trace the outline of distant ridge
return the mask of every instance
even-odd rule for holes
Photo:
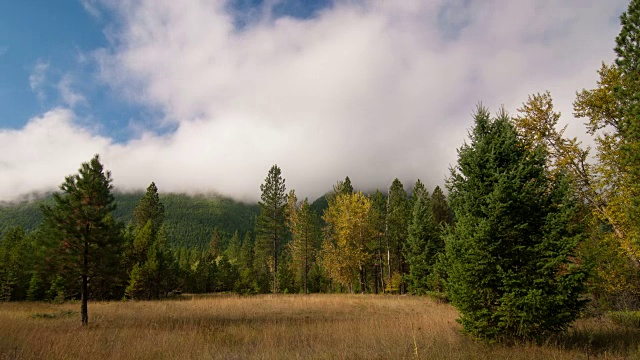
[[[175,194],[160,194],[161,200],[165,207],[165,223],[170,243],[175,246],[194,247],[203,247],[208,243],[216,226],[224,237],[229,238],[237,229],[242,237],[245,232],[253,229],[256,217],[259,212],[258,204],[245,204],[222,196],[209,194],[197,195]],[[34,230],[42,221],[40,206],[51,202],[51,194],[35,194],[24,200],[10,203],[6,202],[0,203],[0,239],[12,226],[23,226],[27,232]],[[117,207],[114,213],[114,217],[125,224],[132,220],[133,212],[144,192],[114,192]]]

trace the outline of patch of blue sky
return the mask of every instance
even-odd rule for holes
[[[273,19],[284,17],[290,17],[298,19],[307,19],[315,17],[321,11],[334,5],[334,0],[271,0],[230,0],[228,3],[229,12],[234,16],[236,29],[241,30],[255,21],[262,19],[266,16],[268,12]]]
[[[108,13],[101,13],[98,18],[89,13],[78,0],[65,0],[53,2],[49,0],[30,0],[26,1],[4,2],[0,8],[0,129],[15,129],[23,127],[30,119],[59,106],[72,107],[77,116],[78,123],[100,135],[108,137],[119,143],[124,143],[140,134],[140,128],[161,135],[175,131],[174,125],[160,125],[151,119],[163,118],[159,112],[121,98],[119,94],[98,80],[96,63],[81,60],[96,49],[110,46],[102,30],[110,20]],[[67,86],[80,100],[71,105],[59,88],[64,77],[68,78]]]

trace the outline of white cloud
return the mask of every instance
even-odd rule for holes
[[[29,82],[31,90],[38,96],[38,99],[43,100],[45,97],[44,87],[47,79],[47,73],[50,67],[49,63],[39,59],[34,66],[31,73],[29,77]]]
[[[76,91],[72,88],[73,79],[71,75],[65,74],[57,84],[57,88],[59,92],[63,102],[68,106],[72,108],[81,103],[86,103],[86,98],[80,93]]]
[[[178,127],[175,133],[164,136],[147,135],[126,144],[110,145],[108,139],[96,138],[105,146],[100,150],[113,173],[116,187],[142,189],[154,180],[162,191],[215,191],[243,199],[258,199],[260,185],[272,163],[280,164],[289,188],[295,188],[300,196],[315,197],[330,189],[331,185],[348,174],[358,188],[385,188],[398,176],[408,189],[418,177],[432,186],[441,185],[472,122],[470,114],[479,100],[496,110],[501,103],[514,112],[530,93],[550,90],[566,121],[571,121],[571,104],[578,89],[595,86],[599,63],[613,59],[614,40],[619,28],[615,19],[626,6],[626,1],[571,0],[553,1],[402,1],[338,2],[308,21],[288,18],[258,20],[242,30],[234,29],[234,20],[223,2],[148,0],[103,3],[108,9],[117,13],[119,27],[112,32],[112,47],[94,52],[100,64],[102,78],[125,97],[160,110]],[[94,137],[81,131],[75,143],[93,149]],[[96,151],[88,151],[86,157],[73,163],[76,168]],[[27,166],[7,159],[11,167]],[[570,131],[580,132],[579,125]]]
[[[30,120],[23,129],[15,130],[0,130],[0,200],[12,200],[32,192],[42,192],[54,190],[64,181],[64,177],[77,171],[81,163],[90,160],[95,153],[105,153],[109,146],[111,140],[93,135],[73,124],[75,115],[69,109],[57,108]]]
[[[101,13],[99,9],[99,4],[94,0],[80,0],[80,2],[84,9],[92,16],[96,18],[100,18],[101,14]]]

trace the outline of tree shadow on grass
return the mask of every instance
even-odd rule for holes
[[[560,348],[584,351],[587,354],[594,355],[615,354],[620,355],[625,357],[633,355],[638,355],[640,350],[640,328],[615,324],[610,319],[604,318],[584,319],[575,325],[566,332],[549,339],[549,345],[554,345]]]

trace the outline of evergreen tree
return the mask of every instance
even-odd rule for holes
[[[55,233],[69,266],[73,268],[75,274],[81,278],[81,316],[83,325],[88,325],[88,309],[89,283],[94,276],[115,270],[119,264],[118,256],[121,249],[120,227],[116,225],[110,214],[115,208],[110,173],[104,170],[97,154],[89,163],[83,163],[77,174],[66,177],[65,181],[61,186],[62,193],[57,193],[53,195],[54,205],[50,206],[43,206],[42,210],[46,223]]]
[[[409,272],[406,277],[409,292],[416,294],[422,294],[431,289],[429,282],[429,278],[432,274],[434,265],[438,255],[444,246],[436,228],[428,193],[424,193],[416,197],[413,209],[413,215],[408,230],[408,238],[404,248],[404,252],[409,268]]]
[[[225,252],[229,260],[233,264],[237,264],[239,260],[241,248],[241,240],[238,231],[236,230],[233,235],[229,241],[229,245]]]
[[[260,213],[257,219],[256,230],[257,234],[256,245],[256,261],[259,262],[257,270],[258,270],[263,281],[270,280],[271,292],[277,292],[280,290],[278,284],[278,264],[280,252],[284,244],[286,227],[285,210],[287,203],[287,199],[285,181],[281,176],[281,170],[277,165],[273,165],[270,170],[264,182],[261,186],[261,200],[259,203]]]
[[[125,290],[126,295],[133,299],[155,299],[166,296],[175,288],[177,268],[175,264],[173,253],[168,246],[168,241],[163,221],[165,216],[163,204],[159,200],[158,188],[152,182],[146,193],[141,199],[134,212],[134,217],[136,221],[136,227],[133,231],[133,267],[130,272],[128,285]],[[145,223],[141,222],[146,219]]]
[[[211,238],[209,243],[208,252],[212,260],[216,260],[222,253],[222,238],[219,231],[217,227],[215,227]]]
[[[160,201],[157,187],[153,181],[148,187],[144,196],[140,200],[134,211],[134,217],[136,225],[139,229],[143,227],[151,220],[153,235],[157,232],[163,224],[165,216],[164,210],[164,206]]]
[[[440,187],[436,186],[431,196],[431,200],[430,200],[434,221],[438,231],[440,232],[444,226],[452,224],[453,220],[451,211],[449,205],[445,196]]]
[[[235,288],[237,292],[243,293],[248,292],[256,292],[256,279],[253,266],[254,258],[254,241],[250,232],[246,232],[242,241],[238,263],[239,278],[236,282]]]
[[[385,291],[385,277],[386,241],[386,213],[387,201],[384,195],[378,189],[370,198],[372,206],[372,223],[374,234],[374,242],[373,255],[375,253],[373,274],[375,274],[374,279],[374,292]]]
[[[294,206],[290,212],[288,226],[293,237],[290,243],[291,265],[295,279],[304,293],[307,294],[309,290],[309,272],[312,268],[315,262],[319,236],[320,236],[319,223],[317,216],[311,208],[307,198],[298,207]],[[295,199],[295,193],[290,193],[288,200]]]
[[[413,212],[414,206],[418,198],[422,197],[423,199],[428,196],[428,191],[419,178],[415,183],[410,199],[408,206],[412,213]]]
[[[407,238],[407,233],[410,216],[410,210],[406,192],[401,181],[396,178],[393,182],[390,188],[388,198],[387,217],[388,257],[389,277],[387,286],[390,290],[404,292],[404,286],[402,282],[402,277],[406,272],[406,266],[403,252],[403,248]]]
[[[541,337],[566,328],[578,315],[585,302],[581,296],[584,286],[585,271],[572,259],[580,238],[579,227],[575,221],[577,205],[566,177],[559,175],[552,179],[545,170],[545,152],[538,147],[535,151],[529,150],[518,136],[504,109],[492,120],[486,108],[479,106],[475,115],[475,125],[470,134],[471,142],[459,149],[458,162],[448,181],[450,200],[456,219],[455,227],[450,227],[446,237],[446,252],[448,272],[448,295],[461,314],[461,322],[466,332],[488,339]]]

